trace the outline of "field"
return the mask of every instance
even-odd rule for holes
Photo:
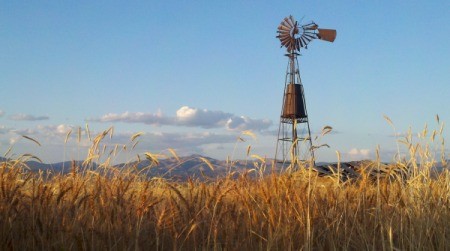
[[[121,169],[113,168],[106,160],[95,170],[90,168],[101,152],[101,141],[110,131],[106,131],[94,138],[90,153],[83,164],[74,161],[70,173],[65,175],[42,172],[30,172],[26,165],[25,158],[37,158],[31,155],[26,155],[0,163],[0,249],[5,250],[450,250],[450,171],[444,167],[439,173],[433,171],[439,161],[445,165],[446,155],[441,131],[428,133],[425,129],[419,143],[414,143],[411,135],[398,140],[406,148],[406,156],[389,165],[383,176],[378,172],[382,164],[379,160],[361,163],[358,168],[359,178],[343,181],[340,170],[332,175],[320,176],[310,168],[301,168],[297,171],[264,175],[261,170],[266,166],[262,159],[255,159],[255,169],[232,176],[233,162],[230,162],[230,175],[222,178],[206,181],[191,179],[185,182],[176,182],[157,177],[149,178],[131,165]],[[158,158],[157,154],[145,153],[146,158],[157,164]],[[202,159],[208,168],[215,169],[207,160]]]

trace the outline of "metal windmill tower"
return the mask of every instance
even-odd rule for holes
[[[313,22],[303,25],[299,25],[292,16],[285,18],[278,27],[277,33],[281,43],[281,47],[286,47],[287,51],[288,63],[286,73],[284,93],[278,133],[278,137],[275,156],[275,161],[284,165],[288,165],[298,167],[299,162],[304,161],[315,163],[313,147],[304,91],[300,76],[298,59],[296,58],[300,55],[300,48],[307,48],[308,43],[314,39],[319,39],[331,42],[335,40],[336,34],[336,30],[328,29],[319,29],[317,24]]]

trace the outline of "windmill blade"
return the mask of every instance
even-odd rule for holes
[[[318,26],[316,23],[312,22],[311,23],[303,25],[302,26],[303,29],[306,30],[315,30],[319,27]]]
[[[305,30],[316,30],[318,27],[318,25],[314,23],[311,24],[302,26],[304,27],[302,28]]]
[[[302,35],[302,37],[308,44],[312,39],[307,37],[304,35]]]
[[[305,31],[302,33],[315,36],[317,34],[315,32],[309,31]]]
[[[284,34],[280,34],[276,37],[279,38],[281,40],[287,39],[290,38],[290,34],[288,33],[282,33]]]
[[[303,36],[304,36],[310,40],[315,39],[318,37],[313,33],[304,33]]]
[[[289,40],[283,40],[282,42],[281,40],[281,45],[287,47],[288,47],[289,43]]]
[[[285,21],[284,21],[279,25],[283,27],[283,30],[290,31],[292,27],[293,26],[289,23]]]
[[[288,48],[292,45],[292,39],[287,39],[283,41],[282,40],[282,44]]]
[[[295,23],[291,22],[290,17],[291,17],[293,16],[288,17],[290,18],[286,17],[283,22],[288,25],[288,26],[292,28],[294,25],[294,24]]]
[[[334,42],[335,39],[337,34],[335,29],[318,29],[318,35],[317,35],[319,39],[331,42]]]
[[[291,39],[291,37],[289,36],[285,36],[287,37],[281,37],[279,38],[282,44],[284,45],[288,43]]]
[[[296,21],[295,21],[293,16],[291,14],[289,17],[290,22],[291,22],[293,28],[296,24]]]
[[[301,41],[298,39],[296,39],[296,50],[300,50],[301,46],[301,42],[300,44]]]
[[[288,43],[289,44],[289,48],[293,49],[295,46],[295,40],[294,39],[290,39]]]
[[[302,41],[304,46],[302,47],[306,47],[306,45],[307,45],[309,41],[305,41],[304,37],[302,37],[304,36],[300,37],[301,41]]]
[[[294,35],[299,33],[299,29],[298,28],[296,20],[293,28],[291,31],[291,33],[292,31],[291,36],[294,37]]]
[[[282,39],[290,37],[289,33],[281,33],[275,37],[279,38],[281,40]]]
[[[283,24],[280,24],[278,27],[278,31],[281,32],[281,31],[285,31],[289,32],[290,30],[291,29]]]
[[[303,41],[299,38],[296,39],[298,44],[299,44],[299,49],[304,46]]]

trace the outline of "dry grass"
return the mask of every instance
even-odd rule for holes
[[[369,167],[361,167],[362,173],[360,179],[343,182],[337,176],[319,177],[315,173],[305,169],[292,173],[274,174],[254,179],[242,174],[238,179],[226,178],[206,183],[197,180],[175,183],[159,178],[149,179],[134,169],[118,170],[108,165],[109,157],[98,171],[93,171],[88,168],[101,154],[100,140],[113,132],[109,129],[95,137],[89,154],[82,167],[73,162],[71,174],[65,175],[29,172],[23,160],[11,160],[0,164],[0,250],[198,250],[450,250],[450,171],[445,170],[432,177],[431,170],[435,163],[435,158],[427,144],[415,145],[407,137],[404,141],[410,157],[401,159],[390,167],[404,170],[406,175],[372,176],[369,170],[381,164],[376,161]],[[147,153],[147,159],[157,162],[158,155]],[[140,135],[133,135],[132,143]],[[211,165],[205,158],[205,162],[212,169]]]

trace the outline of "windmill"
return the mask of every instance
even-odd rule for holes
[[[297,57],[301,55],[300,52],[301,48],[307,49],[308,43],[315,39],[319,39],[331,42],[335,40],[336,34],[336,30],[328,29],[319,29],[317,24],[313,22],[307,24],[301,25],[291,16],[283,19],[277,29],[278,37],[281,42],[281,46],[287,49],[288,64],[286,72],[285,85],[282,106],[275,157],[276,163],[280,163],[294,167],[298,167],[299,162],[303,162],[315,164],[313,147],[304,91],[300,76],[299,67]]]

